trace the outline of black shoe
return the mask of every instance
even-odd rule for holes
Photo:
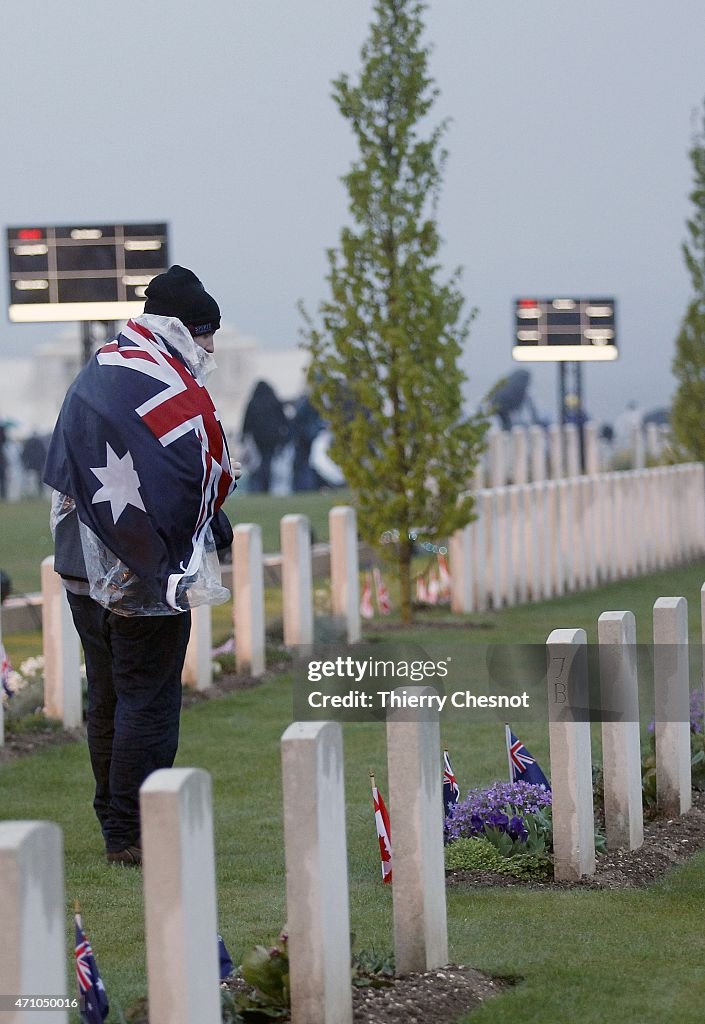
[[[142,852],[140,847],[135,845],[131,845],[118,852],[106,852],[106,861],[110,864],[124,866],[142,866]]]

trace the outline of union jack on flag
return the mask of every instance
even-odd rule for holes
[[[190,606],[184,595],[202,564],[209,527],[234,485],[228,450],[218,414],[196,368],[187,361],[194,349],[185,328],[172,318],[147,315],[129,321],[117,338],[103,346],[82,370],[68,391],[50,443],[44,479],[52,488],[75,499],[78,519],[152,591],[152,597],[168,611],[184,611]]]
[[[459,800],[459,787],[451,765],[448,750],[444,750],[443,757],[443,797],[445,817],[452,817],[455,807]]]
[[[75,951],[76,973],[81,1004],[80,1015],[82,1024],[102,1024],[109,1012],[109,1004],[107,994],[91,947],[83,931],[80,914],[76,913],[75,918]]]
[[[505,733],[510,772],[510,778],[512,782],[523,781],[541,786],[547,790],[551,788],[547,779],[536,760],[530,753],[524,745],[512,732],[509,725],[505,725]]]

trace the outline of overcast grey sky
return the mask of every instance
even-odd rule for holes
[[[145,0],[25,0],[4,6],[0,57],[3,157],[0,176],[4,225],[168,221],[172,260],[193,268],[219,300],[226,320],[270,349],[296,346],[301,320],[295,305],[301,297],[312,310],[325,295],[325,248],[336,244],[346,215],[346,194],[340,181],[355,153],[351,133],[330,98],[330,81],[344,70],[354,76],[372,13],[371,0],[172,0],[168,4]],[[586,366],[586,405],[597,419],[614,418],[631,398],[647,409],[667,403],[674,388],[670,370],[675,335],[691,288],[680,254],[692,174],[687,152],[705,92],[705,3],[701,0],[589,0],[430,1],[426,17],[432,72],[441,91],[434,115],[453,118],[446,140],[449,158],[439,211],[445,267],[464,266],[463,289],[469,305],[479,310],[463,360],[471,402],[511,369],[512,300],[519,295],[616,295],[621,358],[617,363]],[[4,315],[0,328],[0,355],[18,355],[62,330],[59,325],[10,325]],[[530,364],[534,392],[542,409],[555,415],[556,366]],[[6,261],[3,257],[3,307],[7,305]]]

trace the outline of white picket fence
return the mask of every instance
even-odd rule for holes
[[[343,745],[340,723],[293,723],[282,735],[283,818],[292,1015],[293,1024],[351,1024],[350,937]],[[147,986],[151,1024],[220,1024],[216,897],[211,781],[207,772],[191,768],[160,770],[148,778],[141,789]],[[448,960],[443,838],[439,718],[424,714],[422,721],[408,721],[408,711],[389,715],[386,727],[390,817],[393,824],[393,939],[397,973],[422,972],[443,966]],[[67,995],[62,834],[57,824],[38,821],[0,822],[0,902],[5,942],[0,957],[0,993],[53,997]],[[576,880],[595,873],[591,740],[588,720],[586,635],[584,629],[556,629],[547,637],[547,685],[556,880]],[[631,612],[604,612],[598,624],[600,686],[603,706],[613,712],[602,728],[607,848],[637,849],[643,841],[635,619]],[[688,811],[691,800],[687,607],[685,598],[659,598],[653,609],[654,677],[658,807],[671,817]],[[31,1016],[4,1004],[10,1024],[21,1024],[28,1019],[65,1024],[69,1014],[57,1010],[37,1011]],[[700,594],[705,615],[705,584]]]
[[[610,457],[615,453],[599,437],[597,423],[587,422],[583,429],[583,445],[584,467],[581,467],[581,447],[579,430],[575,424],[554,424],[546,428],[536,425],[528,427],[517,425],[507,432],[493,427],[487,435],[487,447],[476,468],[474,487],[478,490],[552,479],[556,480],[581,475],[581,468],[587,476],[610,470]],[[644,469],[649,459],[652,463],[661,462],[669,449],[670,432],[668,428],[651,423],[644,426],[635,426],[625,447],[620,447],[619,454],[627,459],[633,469]]]

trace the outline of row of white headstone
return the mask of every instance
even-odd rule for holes
[[[453,612],[463,614],[547,598],[682,563],[705,553],[705,465],[697,463],[528,484],[482,491],[476,495],[476,519],[450,540],[451,604]],[[82,724],[80,646],[60,580],[49,557],[42,562],[43,634],[46,714],[71,729]],[[236,526],[233,545],[233,617],[237,671],[259,677],[265,672],[266,657],[263,551],[261,529],[256,523]],[[314,621],[310,526],[306,515],[286,515],[281,522],[283,616],[284,644],[306,650],[314,641]],[[361,637],[358,542],[355,510],[339,505],[329,513],[331,600],[332,615],[341,622],[341,634],[352,644]],[[195,608],[183,679],[185,684],[202,691],[212,684],[212,644],[210,607]],[[4,739],[0,704],[0,745]]]
[[[546,428],[536,425],[528,427],[516,425],[510,430],[491,429],[487,436],[487,448],[476,469],[474,484],[475,489],[502,487],[509,483],[522,484],[550,479],[557,480],[584,474],[593,475],[609,469],[605,448],[599,437],[597,423],[587,422],[583,428],[581,460],[581,441],[578,427],[574,424],[553,424]],[[652,423],[633,431],[628,454],[633,469],[644,469],[648,461],[655,462],[662,459],[667,448],[667,439],[661,426]]]
[[[476,519],[451,538],[452,609],[459,614],[547,599],[619,579],[636,576],[683,563],[705,553],[705,466],[700,462],[526,484],[476,492]]]
[[[352,1017],[350,978],[351,958],[342,730],[338,722],[294,723],[287,728],[281,740],[288,939],[293,1024],[350,1024]],[[141,787],[141,804],[148,989],[151,1024],[217,1024],[220,1020],[217,950],[217,907],[210,775],[200,769],[168,769],[155,772]],[[387,718],[388,787],[394,832],[393,932],[396,968],[399,975],[439,968],[448,962],[441,781],[439,769],[440,729],[437,715],[410,722],[403,711]],[[0,992],[52,996],[66,995],[65,904],[61,829],[51,822],[0,823],[0,904],[3,908],[4,951],[0,957]],[[581,629],[557,629],[547,640],[547,673],[555,878],[575,880],[595,873],[594,821],[586,633]],[[608,848],[636,849],[643,842],[639,716],[635,619],[631,612],[605,612],[598,624],[606,832]],[[687,603],[682,597],[658,599],[653,611],[657,800],[666,815],[684,814],[691,801]],[[32,1018],[60,1023],[69,1016],[49,1010]],[[26,1019],[8,1004],[10,1022]],[[705,585],[701,605],[705,621]]]
[[[340,723],[293,723],[281,737],[288,944],[293,1024],[350,1024],[352,1018],[350,971],[351,964],[342,733]],[[198,769],[158,770],[145,781],[140,792],[149,1013],[150,1024],[219,1024],[221,1018],[216,934],[218,929],[210,774]],[[402,974],[439,967],[448,961],[443,842],[441,781],[438,766],[440,734],[438,719],[414,723],[390,720],[387,726],[390,807],[395,823],[393,918],[397,970]],[[0,993],[54,997],[66,996],[65,905],[62,831],[51,822],[13,821],[0,823],[0,904],[3,908],[3,951],[0,955]],[[27,1016],[6,997],[1,1006],[11,1024],[21,1024]],[[31,1020],[66,1023],[69,1014],[54,1010],[37,1011]]]
[[[553,818],[554,870],[557,880],[573,880],[595,873],[593,787],[590,718],[601,719],[602,762],[607,849],[636,849],[643,844],[642,771],[638,667],[635,617],[631,611],[604,612],[598,619],[599,716],[590,699],[586,632],[582,629],[556,629],[548,637],[548,708]],[[687,599],[680,597],[666,597],[657,599],[653,608],[653,694],[657,809],[671,818],[684,813],[691,807],[690,689]],[[705,638],[705,584],[701,591],[701,619]]]

